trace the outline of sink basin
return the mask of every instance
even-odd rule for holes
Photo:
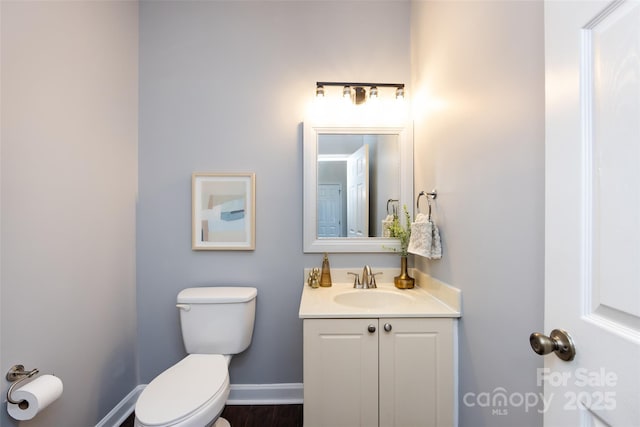
[[[350,292],[340,293],[334,297],[334,302],[346,306],[361,308],[373,308],[389,307],[410,302],[413,298],[411,296],[391,291],[387,291],[376,289],[370,289],[366,290],[359,290]]]

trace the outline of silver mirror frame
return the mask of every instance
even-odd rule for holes
[[[394,239],[374,237],[364,238],[326,238],[318,239],[317,234],[317,183],[318,169],[317,165],[318,141],[319,134],[377,134],[398,135],[400,154],[400,206],[407,204],[410,214],[413,210],[413,140],[410,126],[345,126],[310,123],[306,121],[303,125],[303,231],[303,252],[308,253],[365,253],[388,252],[391,248],[399,249],[399,241]]]

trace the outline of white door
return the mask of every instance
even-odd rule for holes
[[[318,222],[317,227],[318,237],[342,237],[342,232],[341,220],[342,214],[342,188],[341,184],[318,184],[318,208]]]
[[[544,427],[563,426],[640,426],[640,1],[547,1],[545,5],[546,99],[546,213],[545,334],[556,328],[566,330],[575,342],[576,353],[574,361],[563,361],[552,354],[545,356],[545,368],[536,374],[545,391]]]
[[[369,158],[368,145],[366,144],[348,157],[347,164],[347,184],[348,188],[347,199],[347,229],[348,237],[368,237],[369,231]]]

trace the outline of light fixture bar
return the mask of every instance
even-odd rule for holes
[[[400,88],[404,89],[405,85],[404,83],[370,83],[348,82],[316,82],[317,87],[326,86],[334,86],[365,87],[391,87]]]
[[[395,93],[396,99],[400,100],[404,99],[404,89],[405,85],[402,83],[371,83],[349,82],[316,82],[316,98],[322,98],[325,94],[325,86],[341,86],[342,88],[343,98],[350,100],[357,105],[363,104],[366,101],[367,97],[365,86],[369,88],[369,98],[376,99],[378,98],[378,87],[390,87],[396,89]]]

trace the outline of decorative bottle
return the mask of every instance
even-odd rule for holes
[[[324,253],[324,258],[323,258],[321,274],[320,282],[320,286],[323,287],[330,287],[332,286],[332,282],[331,278],[329,261],[327,253]]]

